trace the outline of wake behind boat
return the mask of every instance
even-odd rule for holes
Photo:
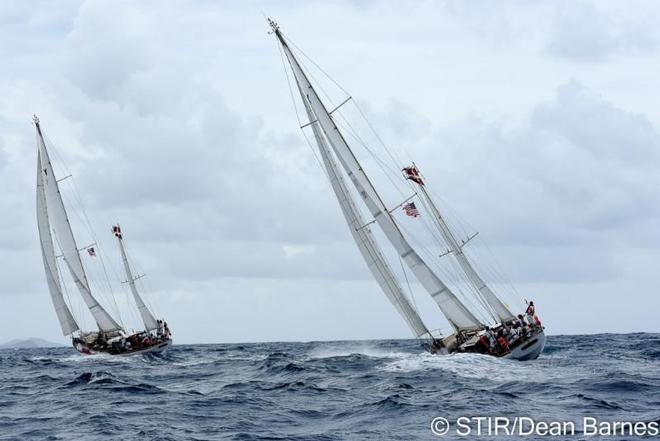
[[[391,181],[404,179],[412,188],[414,194],[392,209],[386,204],[362,166],[337,123],[336,116],[344,105],[351,100],[350,96],[329,111],[277,24],[269,18],[269,23],[289,65],[303,104],[308,121],[301,123],[301,129],[310,128],[327,175],[355,241],[373,276],[383,291],[417,337],[429,339],[428,349],[433,353],[473,352],[522,360],[536,359],[545,346],[544,329],[535,313],[533,302],[529,304],[526,316],[513,314],[509,308],[484,281],[463,251],[473,236],[459,242],[435,204],[425,186],[424,179],[415,165],[404,167],[396,163],[404,174],[397,176],[388,176]],[[460,299],[440,278],[438,269],[434,269],[410,242],[394,213],[401,207],[409,217],[418,217],[422,208],[428,213],[447,250],[440,258],[451,255],[458,265],[460,275],[469,287],[469,298]],[[371,228],[376,223],[396,253],[403,269],[404,264],[435,302],[454,331],[447,336],[438,336],[431,332],[422,319],[414,304],[405,293],[399,279],[392,269]],[[366,222],[354,198],[354,192],[359,194],[372,218]],[[360,145],[365,143],[347,122],[349,133]],[[350,190],[346,182],[348,178],[355,190]],[[419,209],[414,202],[421,204]]]
[[[138,312],[145,327],[144,331],[128,333],[97,299],[93,293],[80,252],[85,251],[89,258],[100,257],[98,244],[94,243],[82,248],[78,247],[60,191],[59,182],[65,178],[58,180],[54,172],[38,118],[34,115],[34,120],[37,136],[38,157],[37,190],[37,220],[43,261],[50,294],[63,334],[72,337],[73,346],[82,354],[105,353],[116,355],[124,355],[151,352],[162,352],[172,344],[171,333],[165,320],[156,319],[144,302],[137,289],[136,280],[140,277],[134,277],[127,257],[123,241],[123,236],[119,225],[113,226],[112,232],[118,242],[128,283]],[[66,266],[86,307],[92,315],[98,329],[94,331],[83,331],[79,325],[81,317],[74,317],[72,310],[72,293],[68,291],[60,266]]]

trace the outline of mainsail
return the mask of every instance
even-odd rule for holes
[[[404,319],[414,334],[418,337],[431,335],[418,314],[410,303],[398,281],[384,257],[370,229],[364,226],[365,222],[350,193],[333,157],[318,123],[312,123],[312,129],[325,167],[332,186],[352,235],[373,276],[390,301]],[[313,114],[308,102],[304,101],[306,111],[309,118],[313,121]]]
[[[133,276],[126,253],[123,241],[123,234],[118,224],[117,226],[113,226],[112,232],[117,237],[122,258],[125,272],[129,286],[144,324],[147,331],[156,330],[158,327],[156,320],[151,312],[148,308],[139,294],[135,282],[137,278]]]
[[[496,295],[479,275],[463,251],[463,245],[459,244],[448,224],[435,205],[427,191],[424,183],[419,176],[417,168],[414,166],[403,171],[409,170],[415,174],[411,180],[417,183],[425,203],[430,209],[442,235],[450,250],[456,260],[472,286],[485,300],[495,314],[495,318],[504,323],[514,319],[514,316],[503,302]]]
[[[407,265],[435,301],[451,325],[457,330],[477,329],[484,326],[460,301],[438,277],[410,245],[401,232],[393,217],[368,178],[331,116],[327,110],[286,42],[277,25],[271,22],[272,27],[285,53],[294,74],[303,101],[308,103],[308,108],[312,116],[311,122],[318,123],[325,137],[374,218],[401,258]]]
[[[66,211],[38,121],[35,116],[35,124],[37,132],[39,174],[37,178],[37,202],[40,237],[45,266],[50,289],[61,326],[65,335],[78,329],[69,310],[63,300],[55,263],[53,237],[58,244],[63,258],[87,306],[101,331],[107,332],[122,329],[119,325],[92,295]],[[51,228],[55,237],[50,233]],[[54,295],[53,289],[57,290]]]
[[[46,276],[51,297],[63,334],[68,335],[80,329],[64,299],[58,271],[55,252],[49,223],[44,185],[42,176],[43,170],[40,153],[38,153],[37,162],[38,167],[37,174],[37,192],[36,197],[37,215],[37,219],[42,255]]]

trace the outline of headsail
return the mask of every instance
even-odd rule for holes
[[[123,241],[123,235],[119,226],[120,225],[112,226],[112,231],[118,241],[123,262],[125,272],[129,286],[145,326],[145,330],[149,331],[157,329],[158,325],[153,315],[144,302],[139,293],[136,286],[136,277],[133,276],[126,253]]]
[[[463,251],[463,246],[459,244],[449,226],[431,199],[427,191],[423,181],[416,166],[404,168],[407,178],[413,181],[419,186],[424,202],[430,209],[441,233],[451,252],[468,279],[469,282],[485,300],[493,311],[497,319],[501,322],[508,322],[515,317],[506,306],[488,286],[476,271],[471,263]]]
[[[86,304],[93,316],[100,330],[107,332],[122,329],[119,325],[92,295],[66,211],[52,167],[40,127],[39,122],[35,116],[35,124],[37,132],[39,171],[38,184],[42,184],[43,192],[44,212],[47,225],[40,226],[40,231],[47,226],[54,231],[56,240],[62,252],[63,258]],[[50,248],[54,247],[50,230],[47,236],[42,234],[42,244],[50,238]],[[46,262],[49,268],[52,268],[50,262]]]
[[[50,229],[42,173],[41,155],[38,152],[37,159],[37,187],[36,196],[37,218],[42,255],[46,276],[51,297],[62,331],[64,336],[71,334],[80,329],[64,299],[63,292],[57,268],[56,256],[53,244],[53,240]]]
[[[394,219],[383,202],[340,132],[329,113],[320,99],[282,35],[277,26],[271,22],[274,31],[284,51],[293,71],[303,101],[308,101],[311,111],[315,118],[311,120],[318,122],[328,142],[376,221],[401,257],[436,302],[447,319],[455,329],[475,329],[483,326],[480,322],[459,300],[428,266],[410,245],[399,229]]]

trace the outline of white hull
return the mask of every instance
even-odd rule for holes
[[[528,341],[512,350],[510,353],[502,357],[512,359],[523,361],[529,360],[533,360],[539,357],[543,350],[546,342],[546,337],[543,331],[535,335]]]

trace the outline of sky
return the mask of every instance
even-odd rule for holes
[[[410,338],[411,334],[371,277],[349,233],[325,175],[301,132],[277,45],[264,16],[275,18],[289,39],[353,96],[389,149],[422,165],[430,190],[487,245],[520,297],[533,299],[549,334],[659,331],[657,282],[660,257],[660,29],[660,4],[652,1],[242,1],[110,1],[30,2],[8,0],[0,3],[0,254],[0,341],[33,336],[64,343],[50,300],[40,255],[35,212],[35,137],[31,114],[38,114],[46,137],[72,177],[62,183],[76,189],[107,257],[119,286],[120,260],[108,228],[120,221],[131,257],[145,274],[146,298],[168,322],[178,343]],[[421,291],[414,295],[432,322],[440,313]]]

